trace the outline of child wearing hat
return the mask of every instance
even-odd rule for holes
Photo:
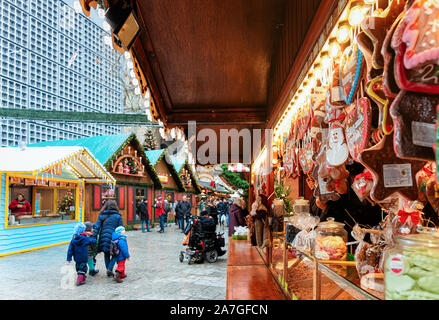
[[[118,226],[115,230],[112,235],[112,242],[117,241],[119,249],[119,254],[116,256],[117,266],[115,273],[114,280],[119,283],[124,281],[122,279],[126,277],[125,270],[125,261],[130,259],[128,248],[128,246],[125,233],[127,232],[123,226]]]
[[[85,232],[85,226],[83,223],[79,223],[74,227],[72,239],[69,245],[67,255],[67,260],[70,264],[73,256],[76,266],[77,276],[77,280],[76,284],[79,285],[85,284],[86,275],[87,271],[88,253],[88,245],[97,243],[95,238],[89,238]]]
[[[96,261],[97,247],[96,243],[93,243],[88,246],[88,262],[87,262],[89,270],[89,275],[94,276],[100,271],[97,269],[95,269]],[[93,223],[89,221],[88,221],[84,223],[85,227],[85,232],[89,238],[93,238],[94,227]]]

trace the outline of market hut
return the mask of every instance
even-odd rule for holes
[[[185,191],[177,193],[177,200],[181,200],[184,194],[186,195],[188,200],[192,205],[192,214],[196,214],[196,195],[201,194],[201,189],[197,182],[197,179],[187,159],[183,159],[174,157],[171,157],[171,159],[175,169],[184,185]]]
[[[162,185],[162,189],[155,189],[154,195],[156,199],[159,194],[161,194],[167,200],[171,203],[175,203],[178,193],[185,192],[185,189],[182,181],[173,164],[169,156],[167,156],[167,149],[157,149],[155,150],[150,150],[144,151],[149,161],[153,166],[159,178]]]
[[[73,227],[76,223],[85,221],[85,183],[92,183],[98,185],[106,184],[111,185],[115,183],[115,179],[86,148],[78,146],[18,148],[16,147],[0,148],[0,222],[0,256],[48,247],[69,242],[72,236]]]
[[[154,188],[161,188],[161,183],[157,174],[144,152],[143,147],[134,134],[119,134],[115,135],[98,136],[72,140],[63,140],[44,142],[31,145],[31,147],[36,146],[80,146],[87,147],[112,175],[113,175],[117,182],[115,186],[103,185],[90,183],[86,185],[85,208],[85,218],[91,221],[96,221],[103,202],[107,199],[112,199],[116,200],[122,216],[124,224],[134,224],[139,223],[139,219],[136,213],[136,206],[139,201],[146,197],[148,200],[150,217],[151,219],[151,207]]]

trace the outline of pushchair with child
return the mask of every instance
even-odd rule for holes
[[[182,262],[187,258],[189,264],[196,263],[203,263],[205,259],[210,263],[216,262],[218,257],[223,255],[227,252],[221,248],[225,246],[225,240],[222,233],[216,233],[216,226],[212,218],[210,218],[203,216],[199,217],[191,216],[189,222],[184,231],[185,239],[182,244],[187,246],[186,250],[180,252],[179,260]]]

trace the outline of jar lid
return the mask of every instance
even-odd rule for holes
[[[295,200],[294,205],[309,205],[309,200],[304,199],[303,197],[299,197],[299,198]]]
[[[437,232],[435,233],[428,233],[412,234],[404,236],[397,236],[395,237],[395,241],[399,244],[408,246],[421,245],[425,247],[439,247],[439,233]]]
[[[334,218],[332,217],[328,217],[326,222],[320,222],[318,226],[327,229],[337,229],[344,228],[345,223],[336,222]]]

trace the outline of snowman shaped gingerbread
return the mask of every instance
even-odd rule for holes
[[[328,137],[328,145],[326,153],[326,157],[327,161],[330,166],[340,166],[344,164],[347,160],[349,154],[342,126],[334,123],[330,126]]]

